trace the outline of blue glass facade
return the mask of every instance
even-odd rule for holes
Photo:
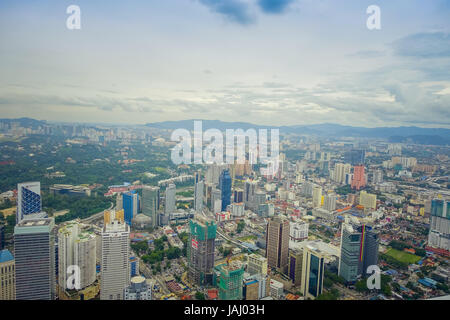
[[[220,210],[225,211],[228,205],[230,205],[231,201],[231,197],[232,181],[231,177],[229,173],[229,170],[224,170],[220,176],[219,179],[219,187],[221,191],[222,209]]]
[[[42,212],[41,211],[41,198],[40,194],[38,194],[24,187],[21,188],[22,196],[22,214],[25,215]]]
[[[134,191],[131,192],[123,194],[123,202],[124,216],[125,222],[129,225],[131,225],[132,220],[137,213],[138,207],[139,209],[139,195]]]

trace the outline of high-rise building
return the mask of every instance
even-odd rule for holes
[[[302,276],[301,281],[301,291],[304,297],[307,298],[314,299],[322,293],[323,289],[323,283],[325,259],[325,254],[317,248],[308,245],[303,248]]]
[[[324,209],[331,212],[332,210],[333,212],[336,208],[336,201],[337,197],[336,194],[326,194],[324,198]]]
[[[236,188],[234,191],[234,203],[243,203],[244,197],[244,190],[242,189]]]
[[[176,210],[176,185],[174,184],[169,184],[165,192],[165,213],[167,216],[175,212]]]
[[[347,163],[337,163],[334,169],[333,180],[338,183],[343,184],[345,183],[346,174],[350,174],[351,172],[351,165]]]
[[[231,201],[232,180],[228,169],[222,171],[222,173],[219,178],[219,187],[221,191],[221,201],[222,199],[221,207],[221,211],[225,211],[228,205],[230,205]]]
[[[317,186],[313,187],[313,199],[312,197],[313,204],[313,208],[320,208],[322,203],[322,189],[320,186]]]
[[[139,195],[133,190],[122,195],[122,208],[116,208],[116,210],[121,210],[123,208],[124,212],[125,221],[130,227],[132,222],[133,218],[137,216],[139,208]]]
[[[187,253],[188,253],[188,278],[190,282],[199,285],[211,284],[213,279],[214,257],[216,232],[217,230],[217,226],[214,220],[208,219],[198,215],[189,221],[190,232],[190,236]]]
[[[345,152],[344,157],[346,163],[350,163],[352,165],[363,165],[365,161],[365,150],[360,150],[355,149]]]
[[[270,292],[270,280],[268,275],[255,274],[248,277],[244,279],[243,292],[243,298],[246,300],[259,300],[268,296]]]
[[[252,203],[256,192],[257,183],[256,181],[248,180],[245,183],[243,197],[244,195],[244,203],[246,208],[250,208]]]
[[[53,217],[44,219],[26,219],[21,221],[15,226],[14,233],[14,246],[15,260],[16,282],[16,300],[53,300],[55,296],[55,260],[54,221]]]
[[[214,283],[218,286],[219,292],[219,300],[242,300],[243,296],[243,279],[244,269],[242,263],[239,261],[231,261],[231,262],[218,265],[214,268],[215,272],[215,277]]]
[[[289,253],[288,276],[294,284],[295,286],[299,286],[301,283],[302,272],[303,256],[303,250],[293,250],[289,252]]]
[[[7,250],[0,250],[0,300],[15,300],[15,263],[14,258],[11,253]]]
[[[365,173],[365,169],[364,165],[356,165],[358,166],[354,166],[354,170],[353,177],[351,184],[351,188],[354,189],[359,190],[364,187],[365,187],[366,183]]]
[[[339,269],[338,273],[349,283],[355,283],[359,275],[365,275],[367,272],[367,268],[371,265],[376,265],[378,261],[378,252],[379,240],[378,233],[369,226],[364,225],[358,226],[353,226],[347,223],[343,223],[341,233],[341,256],[339,260]]]
[[[25,183],[20,183],[17,188],[18,192],[17,199],[16,224],[17,224],[24,219],[46,218],[48,216],[42,212],[42,205],[40,191],[40,182],[27,182]]]
[[[299,242],[307,239],[308,237],[309,228],[309,224],[305,222],[297,222],[293,223],[290,223],[290,240],[295,242]]]
[[[288,219],[277,216],[271,219],[267,225],[266,234],[266,256],[268,260],[268,266],[281,272],[286,273],[288,265],[289,236],[290,228]]]
[[[433,199],[431,202],[430,229],[428,239],[428,246],[441,250],[445,250],[448,253],[450,250],[450,201],[441,199]]]
[[[375,210],[376,208],[377,200],[377,196],[374,194],[370,194],[365,191],[361,191],[360,193],[359,202],[360,205],[364,206],[365,209],[370,209]]]
[[[102,252],[101,275],[101,283],[100,300],[123,300],[124,290],[130,284],[130,266],[129,262],[130,248],[129,237],[130,231],[130,227],[125,223],[124,218],[123,211],[118,211],[113,210],[105,212],[104,226],[102,232]]]
[[[152,300],[152,290],[151,285],[148,285],[145,278],[141,276],[136,276],[132,278],[131,277],[131,282],[129,286],[124,290],[124,300]]]
[[[217,189],[213,189],[211,192],[211,211],[214,213],[218,213],[222,211],[222,195],[221,190]]]
[[[160,200],[160,188],[152,186],[145,186],[142,190],[142,213],[147,216],[149,216],[152,220],[152,227],[159,227],[159,216]]]
[[[196,213],[202,212],[204,199],[203,195],[204,193],[204,182],[201,178],[200,171],[195,174],[194,195],[194,209]]]
[[[263,275],[267,275],[268,267],[267,257],[266,259],[265,257],[253,253],[248,256],[247,272],[251,275],[259,274]]]
[[[74,265],[80,267],[80,289],[86,288],[96,281],[96,244],[97,240],[95,234],[92,232],[82,230],[79,221],[71,221],[59,229],[58,234],[58,265],[59,269],[58,274],[58,285],[64,290],[74,288],[75,283],[70,284],[68,288],[67,279],[72,274],[68,273],[68,267]]]

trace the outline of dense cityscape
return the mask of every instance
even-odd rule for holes
[[[252,153],[246,148],[244,163],[222,164],[173,164],[171,152],[176,144],[171,138],[172,129],[166,123],[143,125],[122,125],[62,123],[21,118],[0,120],[0,276],[0,300],[359,300],[392,300],[449,299],[450,210],[448,129],[439,129],[439,139],[429,135],[392,136],[336,133],[305,132],[286,128],[280,130],[279,169],[272,174],[261,174],[260,165],[251,163]],[[379,276],[380,283],[374,287],[370,285],[372,276]],[[218,122],[224,127],[233,123]]]

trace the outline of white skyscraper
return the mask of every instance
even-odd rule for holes
[[[200,173],[198,171],[195,175],[195,183],[194,188],[195,186],[194,193],[194,210],[197,212],[201,212],[203,208],[203,205],[204,183],[201,179]]]
[[[336,208],[336,200],[337,198],[335,194],[327,194],[324,198],[324,209],[330,211],[334,211]]]
[[[176,185],[174,184],[169,184],[167,188],[166,187],[165,198],[165,213],[167,217],[170,214],[175,212],[176,208]]]
[[[130,231],[129,226],[125,223],[123,215],[123,210],[117,212],[113,210],[105,213],[105,220],[102,235],[102,254],[101,287],[100,300],[123,300],[124,290],[130,283],[130,273],[129,254],[130,250],[129,237]]]
[[[313,189],[313,208],[317,208],[321,207],[322,199],[322,188],[319,186],[315,186]]]
[[[97,240],[95,234],[91,232],[82,231],[79,221],[71,221],[58,230],[58,240],[59,282],[59,286],[64,289],[68,289],[67,282],[67,278],[71,275],[67,273],[68,267],[74,265],[80,267],[80,288],[85,288],[95,282],[96,278],[96,244]]]

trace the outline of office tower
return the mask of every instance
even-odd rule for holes
[[[17,201],[16,224],[17,224],[24,219],[47,218],[46,214],[42,212],[42,207],[40,191],[40,182],[27,182],[18,184],[17,191],[18,189]]]
[[[219,300],[242,300],[243,296],[243,279],[244,269],[242,263],[239,261],[231,261],[217,266],[214,268],[215,272],[215,283],[218,287],[219,291]]]
[[[270,283],[269,276],[260,274],[256,274],[248,277],[244,279],[243,292],[243,298],[246,300],[259,300],[268,296],[270,292]]]
[[[354,170],[353,177],[351,184],[351,188],[354,189],[359,190],[364,187],[365,187],[366,183],[365,173],[365,169],[364,165],[356,165],[358,166],[354,166]]]
[[[188,278],[190,282],[199,285],[204,285],[212,283],[213,276],[214,258],[215,242],[217,226],[214,220],[211,220],[199,215],[189,221],[190,233],[190,237],[188,245]]]
[[[336,194],[326,194],[324,198],[324,209],[328,211],[334,211],[336,208],[336,201],[337,197]]]
[[[246,208],[249,208],[253,202],[253,199],[256,192],[257,182],[255,181],[248,180],[245,182],[244,191],[244,203]]]
[[[211,193],[211,211],[214,213],[218,213],[222,211],[222,195],[221,190],[217,189],[213,189]]]
[[[55,296],[55,271],[54,224],[54,218],[23,220],[16,225],[14,231],[14,246],[15,260],[16,282],[16,300],[53,300]]]
[[[361,191],[360,193],[359,202],[360,205],[364,206],[365,209],[371,209],[375,210],[376,208],[377,200],[377,196],[374,194],[370,194],[365,191]]]
[[[378,250],[379,242],[378,233],[370,227],[365,225],[359,226],[353,226],[347,223],[343,223],[341,233],[341,256],[339,262],[339,275],[343,277],[348,283],[355,283],[359,275],[366,275],[368,266],[377,264],[378,260]]]
[[[123,203],[122,208],[124,211],[125,222],[131,227],[132,219],[137,216],[138,212],[139,204],[139,195],[133,189],[133,191],[125,193],[122,196],[123,201],[121,202]],[[120,210],[122,209],[116,208],[116,210]]]
[[[293,250],[289,252],[289,253],[288,276],[294,284],[295,286],[299,286],[301,283],[302,272],[303,256],[303,250]]]
[[[223,170],[227,167],[226,165],[222,165],[212,164],[213,165],[209,165],[206,174],[206,182],[209,184],[217,185],[219,182],[219,178]]]
[[[365,277],[367,274],[367,270],[369,266],[378,264],[379,239],[379,233],[369,226],[365,225],[362,225],[357,227],[358,232],[360,232],[362,236],[362,240],[359,266],[358,273]]]
[[[290,230],[289,220],[278,216],[271,219],[267,225],[266,234],[266,256],[268,260],[268,266],[282,273],[286,273],[288,264],[289,235]]]
[[[266,257],[252,253],[248,257],[247,272],[251,275],[259,274],[263,275],[267,275],[268,267],[268,262]]]
[[[4,226],[0,224],[0,250],[2,250],[4,248],[5,244],[5,239]]]
[[[176,188],[175,184],[169,184],[165,192],[165,212],[166,216],[168,216],[176,211]]]
[[[352,165],[364,165],[365,159],[365,150],[359,150],[353,149],[355,150],[352,150],[345,152],[344,157],[346,163],[350,163]]]
[[[257,207],[258,209],[259,205],[266,203],[267,197],[265,192],[261,191],[256,191],[254,195],[254,198],[252,203],[252,207],[256,209]]]
[[[303,252],[302,275],[301,282],[301,291],[304,297],[307,298],[313,299],[322,294],[323,287],[324,267],[324,260],[325,254],[318,249],[308,245],[303,248]]]
[[[112,211],[105,212],[104,226],[102,232],[102,252],[101,275],[101,283],[100,300],[123,300],[124,290],[130,283],[130,266],[129,262],[130,248],[129,240],[130,228],[124,221],[123,211]]]
[[[68,289],[67,280],[71,275],[71,273],[67,274],[68,267],[74,265],[80,267],[80,289],[86,288],[96,281],[96,244],[97,240],[95,234],[92,232],[82,230],[79,221],[71,221],[59,229],[58,234],[58,264],[59,268],[58,275],[58,282],[60,287],[64,290],[74,288],[74,281]]]
[[[15,300],[15,263],[14,258],[11,253],[7,250],[0,250],[0,300]]]
[[[222,199],[221,207],[221,211],[226,211],[227,206],[230,205],[231,201],[231,196],[232,180],[228,169],[227,169],[223,171],[219,178],[219,187],[221,191],[221,201]]]
[[[299,242],[307,239],[308,238],[308,234],[309,224],[304,222],[297,222],[293,223],[290,223],[290,240],[295,242]]]
[[[319,186],[315,186],[313,189],[313,195],[312,200],[313,204],[313,208],[320,208],[322,203],[322,188]]]
[[[237,203],[242,203],[244,200],[244,190],[242,189],[238,189],[238,188],[234,190],[234,201],[232,202]]]
[[[144,215],[149,216],[152,220],[152,227],[159,227],[159,216],[158,218],[160,203],[160,187],[146,186],[142,190],[142,211]]]
[[[446,200],[439,199],[435,199],[431,201],[430,229],[428,239],[428,246],[432,248],[438,249],[438,251],[445,251],[446,255],[450,250],[450,201]]]
[[[204,190],[204,183],[201,179],[200,171],[195,174],[194,195],[194,209],[196,213],[202,212],[203,206],[204,196],[203,198]]]
[[[151,285],[148,285],[145,278],[141,276],[136,276],[132,278],[131,277],[131,282],[129,286],[124,290],[124,300],[152,300],[152,290]]]

